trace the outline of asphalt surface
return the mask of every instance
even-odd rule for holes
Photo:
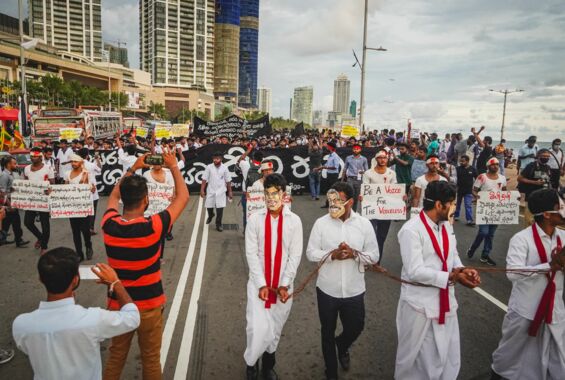
[[[173,230],[174,240],[167,243],[163,265],[164,286],[168,300],[165,312],[166,327],[163,341],[168,347],[164,369],[164,379],[238,379],[245,377],[245,364],[242,357],[245,346],[245,317],[247,272],[240,208],[237,197],[224,211],[225,231],[221,233],[204,224],[205,210],[199,198],[194,195]],[[342,379],[393,379],[397,340],[395,320],[400,284],[375,273],[366,273],[366,328],[351,350],[351,368],[349,372],[339,372]],[[320,340],[320,330],[315,293],[315,284],[311,283],[295,300],[278,349],[276,369],[282,379],[324,379],[324,368]],[[456,291],[459,307],[462,364],[459,379],[488,379],[492,354],[500,338],[504,310],[476,291],[458,286]],[[35,268],[39,253],[31,248],[17,249],[12,245],[0,247],[0,348],[14,348],[11,332],[11,323],[18,314],[34,310],[46,295]],[[322,201],[312,201],[306,196],[295,196],[292,208],[303,220],[305,246],[314,221],[326,211],[319,208]],[[481,289],[505,305],[512,286],[503,273],[483,274]],[[396,235],[403,223],[393,221],[385,246],[382,265],[395,274],[400,274],[401,262]],[[12,362],[0,365],[0,379],[32,379],[33,375],[27,357],[18,350]],[[105,307],[105,287],[90,281],[82,281],[77,293],[77,302],[85,306]],[[504,266],[508,240],[523,227],[516,225],[500,226],[496,233],[492,256],[499,266]],[[480,250],[473,260],[468,260],[465,254],[477,231],[477,227],[469,227],[459,221],[455,227],[459,251],[465,264],[479,266]],[[68,220],[52,220],[50,247],[73,245]],[[141,365],[139,351],[134,340],[122,379],[141,379]],[[95,255],[91,263],[106,261],[101,236],[93,237]],[[304,255],[295,284],[300,283],[314,267]],[[105,362],[109,341],[102,343],[102,357]],[[99,203],[99,215],[105,210],[105,197]],[[32,235],[24,228],[25,239],[32,240]]]

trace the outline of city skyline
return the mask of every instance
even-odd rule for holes
[[[562,47],[565,25],[561,15],[565,12],[565,3],[553,0],[547,0],[535,3],[515,0],[500,4],[484,0],[474,2],[454,1],[441,6],[409,0],[400,4],[388,0],[376,1],[370,0],[368,46],[388,48],[387,52],[368,52],[365,118],[369,128],[402,128],[409,117],[420,129],[434,129],[441,133],[460,130],[467,133],[472,126],[486,125],[490,134],[497,138],[502,116],[503,97],[487,90],[523,88],[525,93],[509,96],[506,117],[507,137],[520,141],[532,133],[548,140],[565,129],[565,78],[560,63],[565,57]],[[351,79],[351,98],[359,99],[359,68],[353,66],[352,48],[360,56],[362,33],[362,3],[313,0],[309,2],[290,0],[283,2],[263,0],[260,8],[261,30],[259,37],[259,82],[273,89],[273,116],[288,116],[288,99],[293,95],[293,88],[309,82],[316,88],[313,108],[328,111],[332,109],[332,80],[342,71]],[[139,36],[137,0],[112,1],[102,0],[103,41],[121,39],[127,42],[131,67],[138,67]],[[2,5],[2,11],[17,17],[17,0],[12,0]]]
[[[333,103],[333,107],[332,111],[337,112],[344,114],[349,113],[350,99],[350,81],[346,74],[341,74],[334,80]]]

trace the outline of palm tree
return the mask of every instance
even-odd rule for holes
[[[151,101],[149,106],[149,110],[150,114],[153,114],[155,118],[156,117],[160,119],[168,119],[168,114],[166,110],[164,105],[161,103],[154,103]]]

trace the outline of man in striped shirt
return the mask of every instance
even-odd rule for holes
[[[160,355],[162,332],[162,312],[166,301],[161,280],[160,258],[163,238],[186,206],[189,196],[174,153],[163,153],[165,167],[169,168],[174,179],[176,196],[167,209],[158,214],[145,218],[144,213],[149,203],[148,197],[147,180],[141,176],[132,174],[145,166],[144,161],[145,156],[141,156],[127,171],[119,184],[115,186],[108,200],[108,208],[102,220],[102,227],[108,263],[117,273],[127,291],[140,311],[141,323],[137,330],[142,362],[144,380],[161,379]],[[125,363],[135,330],[113,338],[108,359],[104,373],[104,380],[119,379]],[[117,300],[111,297],[108,300],[108,308],[113,310],[118,308]],[[119,214],[118,210],[120,198],[123,203],[123,214]]]

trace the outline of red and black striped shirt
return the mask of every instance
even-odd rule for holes
[[[104,215],[101,224],[104,236],[104,242],[108,259],[108,263],[117,273],[124,286],[139,310],[149,310],[163,305],[166,301],[161,280],[160,256],[162,247],[162,241],[171,224],[170,213],[166,210],[149,217],[140,217],[127,221],[114,209],[108,209]],[[119,310],[118,303],[114,296],[108,299],[108,308],[112,310]]]

